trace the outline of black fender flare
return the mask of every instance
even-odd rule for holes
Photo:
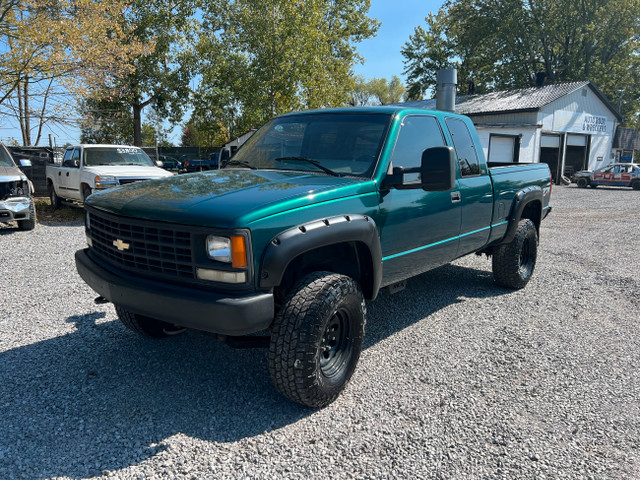
[[[520,219],[525,208],[531,203],[535,201],[540,201],[540,219],[543,218],[542,212],[543,198],[544,198],[543,189],[539,186],[529,186],[519,191],[516,195],[511,209],[511,213],[508,220],[509,224],[505,235],[500,244],[503,244],[511,242],[515,236]],[[537,230],[540,225],[536,225]]]
[[[281,282],[284,274],[291,261],[300,255],[315,249],[346,242],[360,242],[367,246],[371,257],[373,269],[371,292],[367,297],[375,298],[380,287],[382,276],[382,257],[380,241],[376,224],[371,217],[359,214],[346,214],[316,220],[291,228],[275,236],[268,245],[263,254],[260,271],[260,287],[265,289],[277,287]]]

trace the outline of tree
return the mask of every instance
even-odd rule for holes
[[[506,0],[499,2],[488,0],[448,0],[435,17],[431,15],[426,18],[427,28],[418,27],[402,49],[411,96],[423,95],[435,85],[435,74],[439,68],[455,66],[459,69],[458,78],[472,78],[478,87],[477,91],[528,87],[534,85],[534,73],[544,71],[548,82],[561,82],[591,80],[613,101],[618,98],[620,89],[626,89],[622,106],[623,114],[629,117],[640,109],[640,78],[636,73],[640,64],[640,0]]]
[[[189,83],[195,72],[193,53],[190,46],[196,27],[194,16],[196,5],[195,0],[177,0],[169,3],[163,0],[132,0],[132,7],[124,17],[123,22],[138,42],[153,46],[148,51],[132,59],[129,70],[120,75],[114,75],[95,92],[99,97],[116,98],[131,109],[132,121],[132,133],[133,145],[142,146],[142,112],[146,107],[150,107],[165,120],[175,124],[180,120],[191,95]]]
[[[406,90],[400,78],[394,75],[390,81],[384,78],[374,78],[367,81],[361,76],[355,77],[354,87],[351,92],[349,103],[352,106],[384,105],[401,102],[405,95]]]
[[[374,35],[378,27],[378,22],[368,17],[369,0],[237,0],[233,2],[210,0],[205,6],[205,16],[198,54],[203,58],[202,79],[196,98],[196,110],[209,111],[215,118],[228,127],[232,136],[259,125],[272,116],[294,110],[335,106],[345,103],[353,84],[351,68],[359,59],[354,44]]]
[[[79,139],[81,143],[126,144],[131,144],[133,137],[133,124],[130,107],[124,103],[117,97],[112,97],[94,96],[82,99],[78,109],[81,115],[80,122],[81,135]]]
[[[191,119],[184,125],[181,141],[181,146],[197,146],[203,148],[219,147],[225,144],[229,139],[226,128],[218,121],[210,121],[198,118],[198,115],[192,115]]]
[[[128,6],[124,0],[102,2],[87,0],[0,0],[0,39],[2,55],[0,55],[0,104],[4,114],[16,117],[19,121],[24,146],[39,142],[43,126],[48,123],[65,122],[69,112],[64,117],[59,110],[67,105],[66,98],[70,95],[86,92],[91,85],[110,75],[126,71],[129,57],[144,51],[147,47],[127,37],[128,32],[119,24],[119,19]],[[36,141],[32,143],[32,123],[36,120]]]

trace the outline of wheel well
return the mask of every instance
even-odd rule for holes
[[[315,271],[327,271],[342,274],[352,278],[359,283],[364,295],[368,299],[373,298],[373,292],[374,274],[372,257],[366,245],[361,242],[345,242],[322,247],[303,253],[292,260],[287,266],[280,283],[274,290],[276,302],[280,303],[298,280]]]
[[[521,219],[527,219],[531,220],[534,224],[539,236],[539,230],[541,222],[542,206],[541,202],[536,200],[531,202],[526,205],[521,215]]]

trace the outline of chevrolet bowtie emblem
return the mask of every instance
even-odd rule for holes
[[[120,251],[122,251],[126,250],[130,248],[130,244],[124,242],[120,239],[118,239],[113,241],[113,245]]]

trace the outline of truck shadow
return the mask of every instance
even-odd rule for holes
[[[280,428],[312,415],[314,411],[286,401],[276,393],[270,382],[265,350],[234,350],[204,332],[190,332],[162,341],[144,340],[130,333],[105,313],[96,311],[66,319],[76,330],[68,334],[0,352],[0,478],[89,477],[135,465],[168,449],[165,439],[178,434],[212,442],[234,442]],[[371,303],[366,343],[368,347],[466,296],[494,296],[507,292],[491,284],[489,272],[448,265],[413,279],[406,290],[393,296],[384,296]]]

